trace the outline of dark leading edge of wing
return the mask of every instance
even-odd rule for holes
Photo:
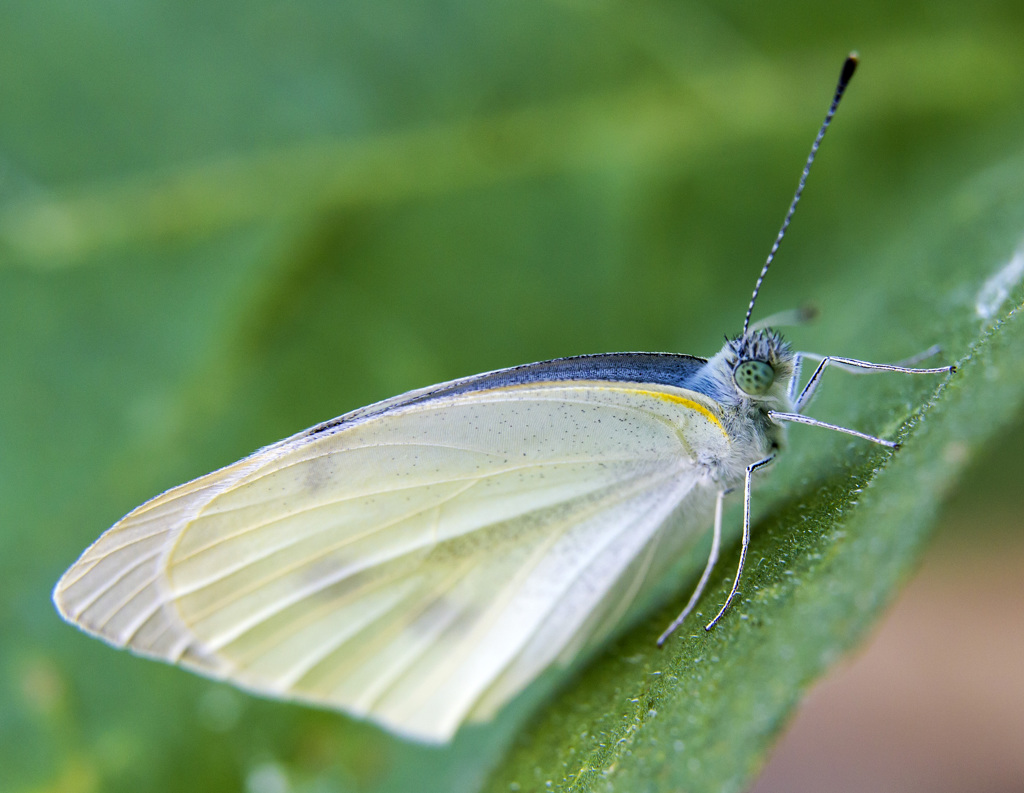
[[[313,437],[335,428],[348,421],[350,417],[361,420],[400,407],[428,402],[439,398],[497,388],[540,382],[585,380],[596,381],[648,383],[686,388],[693,375],[707,363],[706,359],[688,355],[669,353],[611,353],[575,356],[528,364],[473,376],[443,384],[426,391],[412,392],[406,399],[400,398],[380,403],[379,410],[365,409],[330,420],[308,430],[305,437]]]

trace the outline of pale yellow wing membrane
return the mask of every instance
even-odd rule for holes
[[[130,646],[134,651],[175,662],[190,654],[212,674],[224,667],[217,659],[206,656],[188,627],[181,620],[167,589],[165,562],[168,551],[195,513],[217,493],[227,488],[245,472],[260,467],[264,453],[259,452],[242,461],[175,488],[150,500],[126,516],[91,545],[59,581],[54,593],[55,603],[65,619],[117,646]]]
[[[628,387],[590,382],[530,384],[438,398],[341,423],[317,435],[301,434],[148,502],[103,535],[64,576],[54,597],[65,616],[116,645],[190,666],[265,694],[310,701],[373,719],[400,733],[426,740],[446,740],[469,717],[489,715],[553,661],[613,629],[641,588],[657,545],[690,538],[698,526],[677,526],[668,542],[660,529],[679,522],[680,504],[687,499],[686,515],[706,515],[702,475],[690,449],[724,449],[728,442],[709,401],[699,395],[663,386]]]

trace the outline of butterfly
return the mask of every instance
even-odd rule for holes
[[[916,368],[794,352],[778,332],[750,321],[757,296],[802,194],[813,160],[858,61],[849,56],[780,232],[757,281],[741,331],[710,359],[669,353],[614,353],[564,358],[495,371],[416,390],[324,422],[150,500],[120,520],[83,553],[55,586],[54,601],[63,618],[109,643],[275,698],[302,701],[368,719],[412,740],[445,743],[468,721],[487,720],[551,665],[567,663],[612,636],[674,561],[713,525],[712,550],[691,600],[658,640],[661,644],[694,610],[719,555],[724,495],[742,485],[744,502],[741,555],[733,587],[709,629],[725,614],[737,593],[750,539],[751,478],[775,459],[785,443],[785,424],[799,422],[850,434],[888,447],[896,444],[804,415],[826,368],[936,374],[954,367]],[[799,388],[803,361],[818,361],[803,389]]]

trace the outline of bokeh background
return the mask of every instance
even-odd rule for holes
[[[100,532],[146,498],[319,421],[414,387],[503,366],[579,353],[640,349],[712,354],[740,324],[751,286],[780,221],[847,50],[858,48],[863,61],[761,300],[759,315],[813,302],[822,318],[791,333],[800,348],[894,361],[940,340],[956,360],[1023,300],[1011,262],[1024,237],[1024,7],[1019,2],[773,3],[350,0],[346,2],[14,0],[0,10],[0,791],[472,791],[481,785],[531,718],[474,733],[445,751],[412,746],[333,714],[257,700],[186,673],[116,652],[62,624],[48,600],[57,577]],[[952,497],[926,568],[868,651],[813,693],[757,790],[1023,790],[1024,694],[1010,659],[1022,657],[1021,420],[1017,362],[991,378],[1000,406],[948,450],[950,477],[928,503]],[[877,433],[896,429],[935,386],[852,385],[840,375],[814,413]],[[794,430],[794,442],[820,445],[764,489],[768,504],[799,478],[799,462],[827,465],[847,444]],[[1004,268],[1006,295],[986,318],[976,302],[986,278]],[[755,759],[724,790],[749,785],[761,760]],[[565,767],[537,772],[559,790]],[[499,765],[491,790],[512,790]]]

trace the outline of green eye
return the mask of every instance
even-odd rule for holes
[[[741,363],[736,369],[734,375],[734,380],[737,386],[748,395],[764,395],[774,382],[775,372],[771,365],[763,361],[749,360]]]

